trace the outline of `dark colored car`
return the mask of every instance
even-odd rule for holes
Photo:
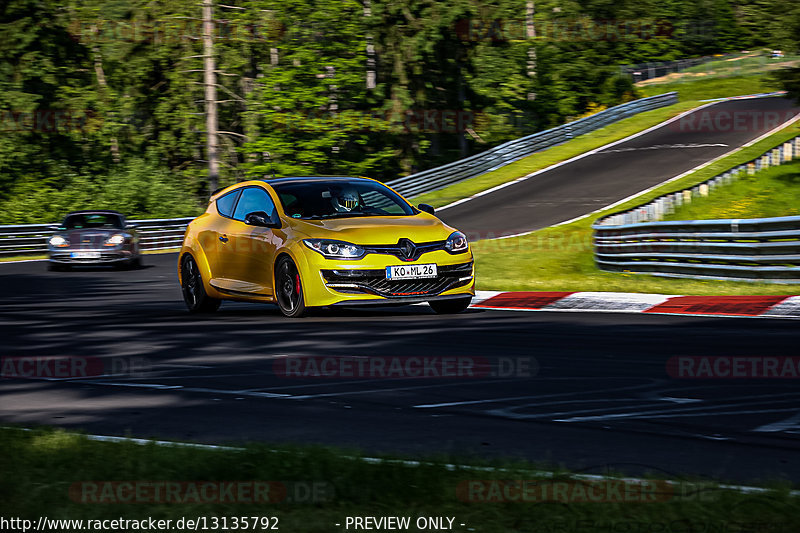
[[[74,265],[110,265],[120,267],[138,267],[141,263],[139,236],[134,225],[126,223],[124,215],[115,211],[99,210],[69,212],[48,241],[50,270],[65,270]]]

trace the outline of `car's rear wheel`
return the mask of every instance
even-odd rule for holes
[[[468,308],[472,299],[471,297],[464,297],[466,298],[451,299],[428,302],[432,309],[439,314],[454,314],[462,312]]]
[[[275,288],[276,300],[281,313],[287,317],[296,318],[303,316],[306,310],[301,281],[298,269],[292,259],[286,256],[282,256],[277,263],[275,273]]]
[[[181,271],[182,291],[184,300],[189,311],[193,313],[207,313],[216,311],[222,302],[218,299],[208,296],[205,290],[200,269],[193,257],[187,254],[182,260]]]

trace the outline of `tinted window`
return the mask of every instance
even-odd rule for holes
[[[262,211],[266,213],[270,216],[274,216],[275,207],[268,193],[263,189],[259,187],[250,187],[244,189],[239,200],[234,213],[233,218],[237,220],[243,220],[247,214],[258,211]]]
[[[77,214],[66,217],[62,225],[67,229],[105,228],[108,229],[123,229],[124,224],[120,216],[112,214]]]
[[[277,193],[287,215],[296,218],[328,218],[370,216],[393,216],[412,215],[416,213],[401,197],[380,183],[364,180],[333,180],[329,181],[320,180],[316,181],[273,183],[273,187]]]
[[[231,217],[233,212],[234,207],[237,199],[241,191],[237,189],[237,190],[227,194],[217,200],[216,203],[218,212],[224,216]]]

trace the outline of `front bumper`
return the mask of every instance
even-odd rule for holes
[[[114,264],[130,261],[136,257],[132,250],[111,248],[99,249],[51,249],[49,253],[49,258],[50,262],[68,265],[91,265]]]
[[[312,306],[397,304],[421,302],[456,297],[474,296],[474,265],[471,252],[453,255],[442,250],[423,255],[415,261],[403,262],[394,257],[374,254],[357,261],[334,261],[305,256],[310,260],[303,276],[306,304]],[[434,262],[437,266],[437,277],[411,280],[390,280],[386,278],[386,267],[393,265],[414,265]]]

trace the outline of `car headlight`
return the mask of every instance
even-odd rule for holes
[[[106,246],[114,246],[118,245],[123,244],[125,240],[125,236],[121,234],[114,234],[107,239],[105,243]]]
[[[57,247],[61,247],[68,246],[68,242],[63,236],[59,235],[53,235],[49,240],[49,244],[52,246]]]
[[[365,254],[365,250],[361,247],[351,243],[340,241],[321,239],[305,239],[303,241],[306,246],[319,253],[328,259],[356,259],[360,258]]]
[[[448,238],[445,244],[445,250],[452,254],[461,253],[467,251],[469,246],[467,238],[462,232],[453,232]]]

